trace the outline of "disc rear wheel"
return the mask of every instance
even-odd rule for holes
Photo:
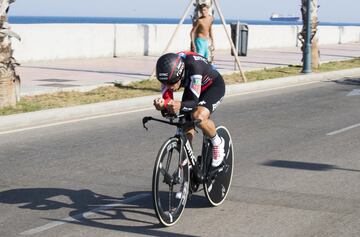
[[[215,168],[211,167],[212,153],[208,151],[208,155],[207,162],[208,171],[207,178],[204,183],[204,188],[205,194],[207,198],[211,205],[216,206],[220,205],[224,201],[226,197],[229,192],[232,179],[233,171],[234,160],[233,147],[232,140],[229,131],[223,126],[217,127],[217,132],[220,137],[224,138],[225,144],[225,155],[223,163],[218,167]],[[211,146],[208,148],[211,149]]]

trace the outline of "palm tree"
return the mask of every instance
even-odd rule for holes
[[[20,38],[14,32],[10,31],[10,27],[7,20],[7,14],[10,4],[16,0],[0,0],[0,108],[9,107],[14,107],[19,100],[20,96],[19,97],[20,80],[19,76],[15,73],[15,67],[16,63],[13,57],[13,51],[11,47],[11,42],[10,38],[13,37]]]
[[[301,49],[304,53],[306,33],[307,17],[306,18],[307,12],[307,1],[311,1],[311,13],[310,11],[311,19],[311,43],[312,61],[311,59],[312,64],[312,68],[318,68],[319,66],[319,62],[320,52],[318,48],[318,39],[316,35],[317,31],[318,21],[318,10],[319,6],[318,4],[318,0],[301,0],[302,4],[301,5],[301,10],[303,22],[303,27],[301,31],[298,36],[299,40],[303,43]]]

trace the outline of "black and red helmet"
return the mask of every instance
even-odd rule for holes
[[[185,65],[183,60],[178,54],[172,53],[168,53],[163,55],[158,59],[156,66],[156,76],[159,81],[164,84],[174,84],[183,79],[184,77],[184,71]]]

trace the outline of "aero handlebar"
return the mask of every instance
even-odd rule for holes
[[[170,121],[154,118],[149,116],[145,117],[142,120],[143,126],[147,131],[148,129],[146,126],[147,123],[152,120],[158,122],[167,124],[181,128],[195,125],[201,122],[201,120],[194,120],[186,121],[184,115],[182,114],[177,116],[177,115],[166,116],[166,120],[167,119]],[[173,120],[178,119],[177,123]]]

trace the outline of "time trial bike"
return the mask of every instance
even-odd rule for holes
[[[206,197],[212,206],[217,206],[223,203],[229,191],[232,179],[234,162],[234,153],[232,140],[229,132],[224,126],[220,126],[216,129],[219,136],[223,138],[225,142],[225,155],[223,163],[215,168],[211,166],[212,156],[212,145],[210,140],[207,136],[203,136],[202,150],[201,155],[196,157],[194,153],[191,145],[185,134],[186,128],[195,125],[201,121],[188,119],[185,115],[173,116],[166,116],[166,120],[149,117],[143,117],[143,127],[147,129],[146,124],[151,120],[171,125],[177,127],[176,134],[165,141],[158,153],[153,170],[152,185],[152,191],[153,203],[156,215],[160,222],[165,226],[172,226],[179,220],[185,208],[188,198],[194,193],[198,191],[202,184]]]

